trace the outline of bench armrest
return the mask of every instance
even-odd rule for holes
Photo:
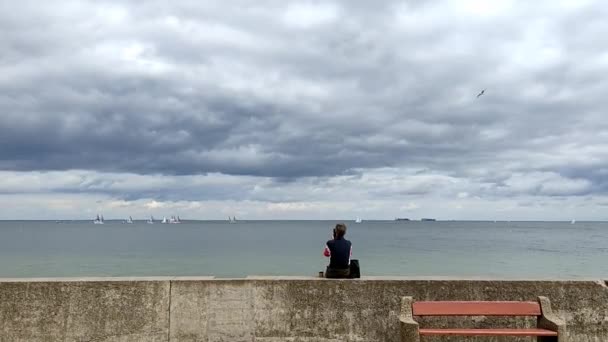
[[[539,296],[538,299],[541,307],[541,311],[542,315],[538,317],[538,321],[537,324],[538,328],[546,329],[558,332],[558,342],[567,342],[566,329],[566,323],[558,316],[552,310],[550,301],[547,297]]]
[[[419,331],[419,326],[417,322],[413,319],[412,307],[413,299],[412,297],[402,297],[401,306],[401,310],[399,318],[400,322],[401,342],[420,342]]]

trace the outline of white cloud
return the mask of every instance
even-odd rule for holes
[[[567,178],[552,172],[534,172],[524,174],[518,173],[514,173],[510,178],[505,181],[505,187],[507,192],[526,194],[534,194],[552,196],[565,196],[583,194],[589,192],[592,186],[590,181],[583,179],[575,179]]]
[[[496,0],[492,1],[476,0],[457,0],[451,2],[452,7],[458,11],[461,11],[462,13],[469,14],[476,16],[481,16],[485,17],[490,16],[495,16],[501,14],[508,13],[512,9],[514,1],[510,0]]]
[[[337,19],[339,13],[339,9],[335,4],[322,2],[302,2],[300,3],[293,3],[288,6],[282,18],[284,23],[288,26],[292,26],[298,28],[310,28],[329,23]]]

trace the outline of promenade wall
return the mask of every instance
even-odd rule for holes
[[[93,341],[97,342],[234,341],[280,342],[399,341],[399,325],[400,297],[408,295],[420,300],[535,300],[538,295],[550,297],[554,310],[568,323],[568,334],[571,342],[608,342],[608,288],[604,280],[518,280],[367,278],[352,280],[335,280],[301,277],[250,277],[241,279],[187,278],[173,278],[0,279],[0,342]],[[478,327],[504,325],[524,327],[533,325],[534,321],[522,319],[506,322],[502,319],[477,317],[473,318],[443,318],[422,322],[427,325],[474,326]],[[466,341],[528,341],[532,340],[478,338]],[[461,339],[429,339],[424,341],[465,341]]]

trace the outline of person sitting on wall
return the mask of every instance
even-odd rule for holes
[[[346,225],[339,222],[333,230],[333,239],[328,241],[324,250],[323,255],[330,258],[330,262],[326,269],[325,276],[327,278],[349,278],[350,268],[350,260],[352,253],[352,245],[350,241],[345,239],[344,236],[346,232]]]

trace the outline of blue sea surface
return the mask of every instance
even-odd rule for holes
[[[316,275],[328,263],[321,253],[336,221],[240,221],[235,224],[219,221],[187,221],[180,224],[146,224],[143,220],[129,225],[118,221],[108,221],[103,225],[95,225],[90,221],[0,221],[0,277],[143,276],[198,276],[243,277],[249,275]],[[347,220],[347,238],[353,242],[353,258],[360,260],[362,275],[527,278],[555,278],[608,277],[608,222],[505,222],[449,221],[426,222],[364,221],[359,224]]]

